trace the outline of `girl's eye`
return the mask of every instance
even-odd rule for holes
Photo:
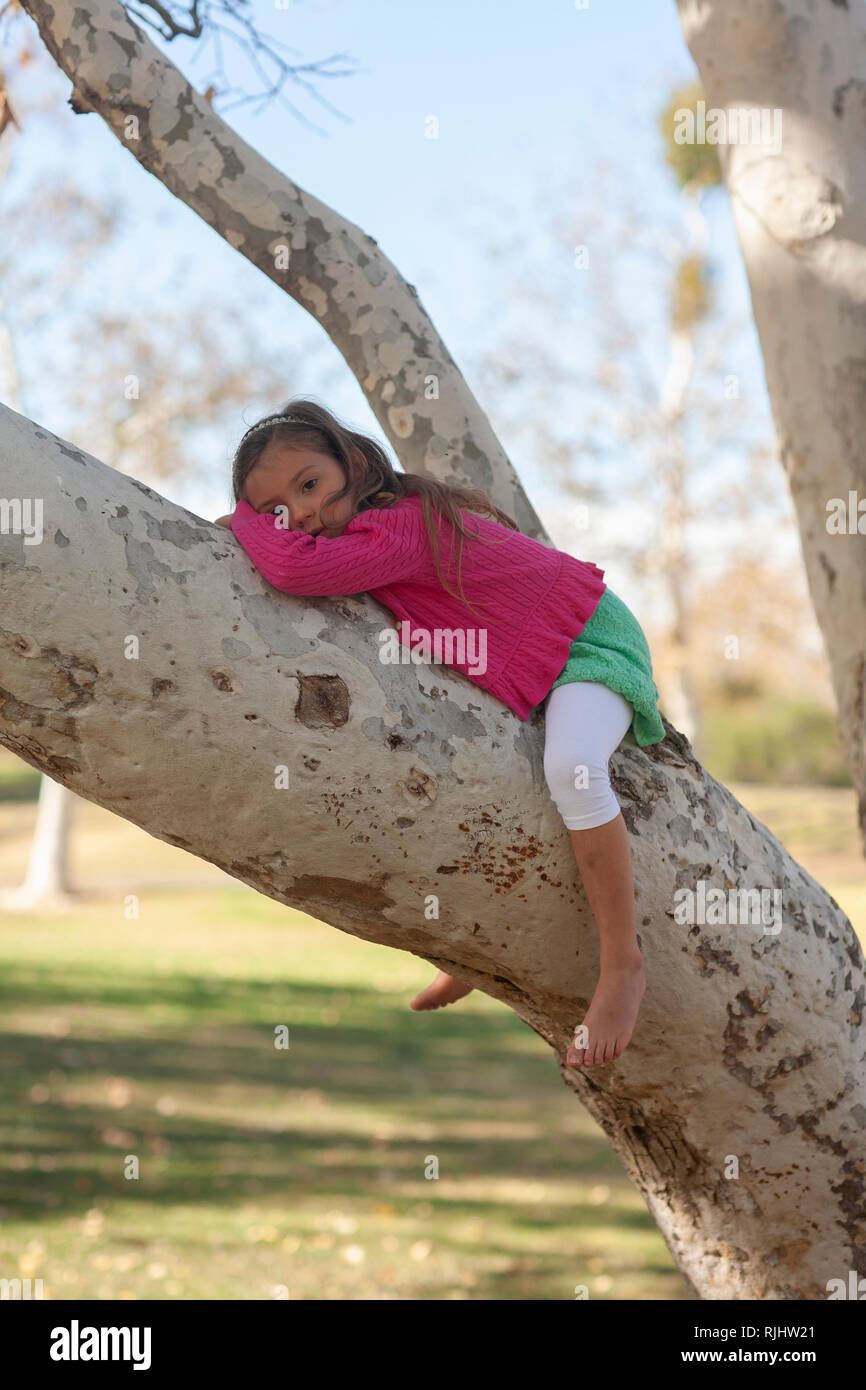
[[[317,477],[306,480],[302,487],[303,492],[308,486],[315,487],[318,481]],[[278,510],[277,506],[270,509],[268,514],[273,514]],[[284,504],[280,504],[281,507]]]

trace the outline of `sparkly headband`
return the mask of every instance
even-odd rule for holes
[[[269,427],[280,422],[294,422],[304,424],[310,423],[290,414],[270,418],[257,423],[248,430],[243,437],[245,439],[254,432],[263,428]]]

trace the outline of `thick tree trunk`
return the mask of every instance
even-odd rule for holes
[[[860,828],[866,849],[866,471],[863,444],[866,431],[866,10],[861,0],[815,5],[809,0],[677,0],[683,31],[702,78],[708,110],[762,110],[781,119],[781,150],[753,142],[718,146],[748,276],[781,458],[787,472],[797,516],[812,599],[825,642],[848,765],[858,795]],[[844,508],[843,533],[836,533],[833,515]]]
[[[25,881],[20,887],[6,892],[0,898],[0,907],[9,911],[67,912],[75,908],[75,899],[70,888],[68,868],[69,837],[75,798],[68,788],[45,774],[41,779],[36,822]]]
[[[24,884],[0,895],[0,908],[10,911],[51,912],[69,912],[74,906],[68,878],[69,833],[72,819],[74,797],[67,788],[44,775],[40,782],[36,825]],[[0,394],[5,402],[20,412],[25,409],[21,399],[20,377],[14,341],[3,312],[4,304],[0,298]]]
[[[692,1290],[703,1298],[823,1299],[830,1280],[866,1271],[864,1155],[866,1092],[861,1021],[866,987],[860,946],[839,907],[732,796],[701,769],[677,731],[646,751],[626,740],[612,757],[612,778],[632,838],[637,916],[649,984],[632,1044],[615,1066],[576,1073],[563,1064],[571,1033],[590,999],[597,976],[597,939],[565,829],[545,787],[540,706],[527,723],[454,671],[379,662],[379,635],[394,619],[369,596],[320,599],[280,595],[263,581],[229,532],[195,516],[6,409],[0,408],[0,477],[6,498],[44,497],[44,540],[33,546],[14,533],[0,534],[0,743],[81,795],[213,863],[251,887],[358,937],[412,952],[504,1001],[551,1046],[564,1080],[599,1122],[643,1195]],[[683,912],[682,890],[732,891],[777,890],[778,928],[733,912],[731,925],[702,924],[700,912]]]
[[[73,83],[73,109],[98,112],[135,158],[220,235],[314,316],[345,358],[404,468],[446,481],[483,487],[524,533],[542,541],[549,540],[497,438],[417,296],[371,237],[275,169],[230,128],[114,0],[22,0],[53,57]]]

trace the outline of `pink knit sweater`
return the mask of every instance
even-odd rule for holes
[[[419,497],[409,497],[388,508],[367,509],[351,519],[341,536],[329,538],[277,526],[278,516],[257,512],[245,500],[238,501],[230,527],[262,576],[277,589],[293,595],[351,595],[366,592],[396,615],[401,645],[422,653],[424,632],[430,645],[427,659],[444,662],[502,701],[524,720],[547,693],[568,659],[569,647],[594,612],[606,587],[600,567],[539,543],[488,518],[462,510],[461,517],[469,535],[464,541],[461,565],[462,589],[475,612],[446,591],[437,576]],[[450,587],[459,593],[456,577],[456,535],[445,518],[439,518],[439,562]],[[464,641],[451,644],[452,634],[460,634]]]

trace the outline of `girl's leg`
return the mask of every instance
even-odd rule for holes
[[[589,1008],[566,1060],[571,1065],[596,1065],[615,1060],[629,1043],[645,987],[643,964],[636,936],[633,878],[628,833],[609,780],[608,759],[629,729],[634,711],[623,697],[597,682],[573,682],[550,691],[546,706],[545,774],[551,794],[570,833],[573,850],[600,936],[600,977]]]
[[[583,885],[600,934],[600,976],[578,1040],[582,1046],[570,1048],[566,1058],[570,1065],[594,1065],[615,1060],[628,1045],[645,988],[643,964],[636,936],[631,857],[626,827],[609,781],[608,761],[631,725],[633,708],[624,698],[598,682],[572,682],[551,691],[546,702],[545,774],[549,789],[569,832]],[[416,1011],[435,1009],[466,996],[473,988],[441,970],[432,982],[409,1005]]]

